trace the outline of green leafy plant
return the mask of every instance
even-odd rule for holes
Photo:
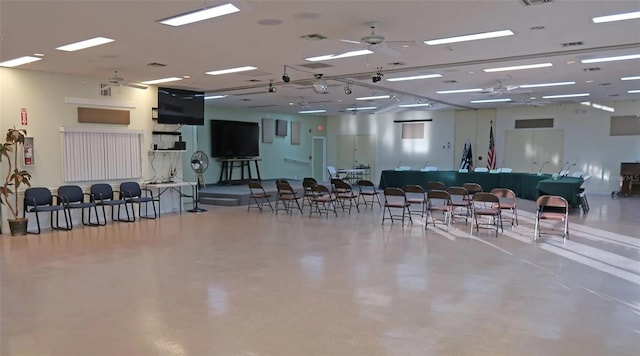
[[[4,182],[0,189],[0,203],[7,205],[13,217],[13,220],[19,220],[18,203],[18,196],[17,192],[21,185],[30,186],[31,173],[27,171],[18,169],[18,148],[24,144],[24,139],[27,131],[23,129],[10,128],[8,129],[5,141],[0,148],[0,162],[7,162],[8,167]],[[13,195],[12,200],[10,195]]]

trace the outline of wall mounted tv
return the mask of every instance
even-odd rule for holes
[[[163,124],[199,125],[204,125],[204,92],[199,92],[179,89],[165,88],[160,87],[158,90],[158,115],[157,122]]]
[[[221,120],[211,120],[211,141],[212,147],[211,156],[223,158],[240,158],[255,157],[259,156],[259,124],[255,122],[245,122]]]

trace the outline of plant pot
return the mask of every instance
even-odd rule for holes
[[[8,219],[8,220],[11,236],[23,236],[27,234],[27,231],[28,219],[24,218],[19,218],[17,219]]]

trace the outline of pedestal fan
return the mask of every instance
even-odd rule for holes
[[[202,212],[207,210],[198,207],[199,197],[199,189],[205,187],[203,175],[204,172],[208,167],[209,162],[208,157],[205,152],[201,151],[197,151],[193,153],[190,161],[191,163],[191,167],[196,174],[197,181],[196,184],[196,188],[194,196],[194,208],[187,211],[191,212]]]

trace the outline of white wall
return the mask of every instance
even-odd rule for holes
[[[227,120],[249,122],[258,122],[260,126],[260,141],[259,148],[261,161],[259,163],[260,174],[262,179],[274,179],[279,178],[300,179],[311,175],[312,136],[325,136],[326,118],[322,116],[306,115],[291,115],[267,113],[250,109],[236,109],[222,108],[215,105],[215,100],[206,101],[205,112],[205,126],[196,126],[196,132],[189,130],[183,130],[188,149],[191,142],[196,142],[196,148],[203,151],[210,156],[211,152],[211,135],[210,120]],[[288,133],[286,137],[274,136],[273,143],[262,143],[262,118],[280,119],[288,121]],[[210,157],[209,167],[203,176],[207,184],[218,183],[220,176],[221,165],[216,159]],[[300,145],[291,145],[291,121],[297,121],[301,123],[301,130]],[[184,173],[188,177],[192,174],[190,166],[185,160]],[[234,179],[239,178],[240,171],[238,167],[234,171]],[[254,164],[251,163],[252,174],[255,174]],[[319,124],[323,127],[323,131],[318,131]]]
[[[592,175],[588,192],[607,194],[619,190],[619,184],[620,162],[640,162],[640,136],[609,136],[610,116],[640,115],[640,102],[620,102],[618,103],[605,103],[615,109],[615,114],[577,104],[550,105],[539,107],[532,107],[526,106],[496,109],[496,116],[497,123],[496,132],[496,151],[498,155],[498,162],[502,161],[505,132],[514,129],[515,120],[520,119],[543,118],[554,118],[554,128],[564,129],[564,151],[563,156],[566,161],[577,162],[571,171],[582,171]]]
[[[376,139],[376,155],[375,172],[371,173],[373,183],[378,183],[381,171],[396,168],[399,161],[403,165],[408,165],[416,169],[424,167],[427,160],[429,166],[438,166],[440,170],[453,170],[454,140],[454,111],[405,111],[397,113],[344,115],[329,117],[327,121],[327,153],[329,165],[335,165],[337,155],[336,148],[336,135],[374,135]],[[394,120],[426,120],[432,118],[432,122],[425,122],[425,139],[401,139],[402,123],[394,123]]]

